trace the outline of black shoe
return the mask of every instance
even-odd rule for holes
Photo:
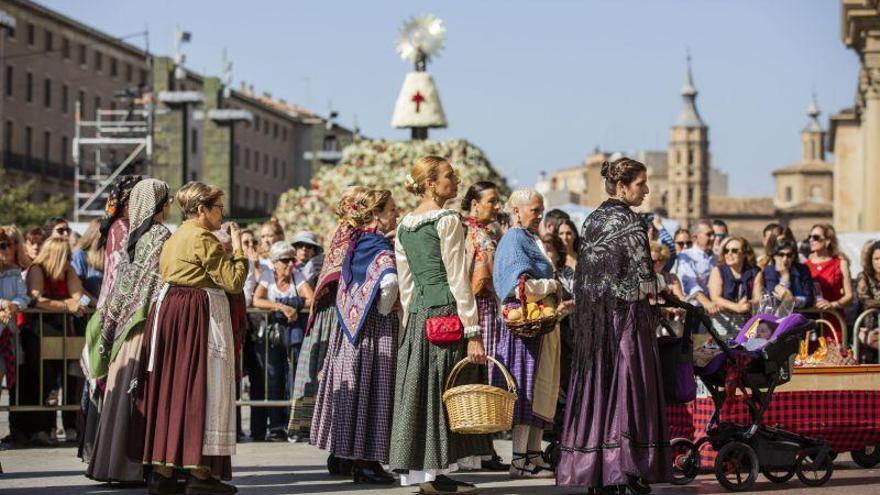
[[[149,480],[147,484],[148,494],[151,495],[175,495],[184,493],[184,487],[173,478],[167,478],[154,471],[149,474]]]
[[[502,461],[501,457],[496,454],[494,454],[490,460],[481,460],[481,469],[488,471],[508,471],[510,468],[510,464],[506,464]]]
[[[375,470],[371,467],[366,466],[364,467],[358,467],[354,468],[352,474],[354,483],[383,484],[393,484],[396,480],[391,476],[387,475],[382,469],[381,472]]]
[[[210,477],[203,480],[191,475],[187,479],[185,491],[186,495],[232,495],[237,493],[237,488],[230,484],[224,483],[217,479]]]
[[[650,486],[643,478],[637,477],[630,477],[628,482],[626,486],[633,494],[638,495],[649,495],[652,491]]]
[[[455,480],[443,475],[439,475],[434,481],[420,484],[420,494],[466,494],[477,492],[475,485],[468,483]]]

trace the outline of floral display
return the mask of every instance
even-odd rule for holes
[[[394,198],[402,214],[414,208],[417,204],[418,198],[405,190],[404,186],[410,167],[417,157],[432,154],[447,157],[458,172],[462,182],[458,192],[462,197],[469,186],[478,180],[489,180],[498,184],[502,195],[506,196],[509,190],[505,180],[491,164],[482,150],[465,140],[458,139],[445,141],[417,141],[360,140],[346,147],[341,161],[336,165],[327,165],[316,171],[308,188],[301,187],[284,193],[279,200],[275,215],[287,232],[305,229],[325,236],[335,228],[336,220],[334,213],[337,201],[345,188],[357,185],[391,190]],[[449,206],[457,207],[458,202],[450,201]]]

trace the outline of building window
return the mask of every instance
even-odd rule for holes
[[[51,139],[51,135],[49,131],[44,131],[43,152],[43,163],[47,166],[49,165],[50,159]]]
[[[260,126],[260,117],[255,115],[254,120],[255,132],[259,132]]]
[[[273,124],[273,137],[274,139],[278,139],[279,135],[279,127],[277,123],[275,124]]]
[[[259,173],[260,167],[260,154],[259,152],[255,150],[254,153],[254,170]]]
[[[33,100],[33,75],[30,71],[26,75],[26,102],[31,103]]]
[[[54,43],[53,34],[51,31],[47,30],[45,32],[45,52],[49,52],[53,51],[54,47]]]
[[[786,202],[791,202],[793,199],[793,190],[791,186],[786,186],[784,190],[784,197]]]
[[[144,85],[142,84],[146,84],[147,80],[147,71],[145,70],[140,70],[139,73],[139,84]]]
[[[101,98],[97,95],[94,100],[94,117],[96,121],[98,118],[98,114],[101,107]]]
[[[249,169],[250,165],[250,152],[249,148],[245,147],[244,152],[244,167],[245,169]]]
[[[95,51],[94,56],[94,67],[97,72],[101,72],[103,67],[103,56],[102,52],[98,51]]]
[[[246,186],[244,188],[244,199],[243,203],[246,208],[250,208],[250,188]]]
[[[69,89],[67,85],[62,85],[61,92],[61,109],[62,113],[67,114],[69,106]]]
[[[191,132],[191,154],[196,155],[198,154],[198,134],[197,129],[192,129]]]
[[[44,82],[44,108],[51,108],[51,80],[47,77]]]
[[[324,151],[338,151],[338,143],[335,135],[328,135],[323,138],[322,149]]]
[[[693,165],[694,163],[694,152],[692,148],[688,148],[687,152],[688,164],[689,165]]]
[[[28,45],[33,46],[35,45],[35,27],[32,23],[28,23],[26,27],[27,33],[27,41]]]
[[[821,186],[815,185],[811,187],[811,192],[810,196],[812,201],[816,202],[820,202],[824,200],[824,195]]]
[[[286,179],[286,161],[282,160],[281,165],[281,171],[282,179]]]
[[[62,136],[61,143],[60,158],[60,162],[62,166],[67,166],[67,158],[70,152],[69,147],[69,141],[67,136]]]
[[[282,129],[282,140],[286,142],[288,138],[287,128],[286,127]]]
[[[131,64],[130,63],[126,63],[125,70],[125,76],[126,82],[130,83],[132,82],[133,74],[133,68]]]
[[[12,160],[13,146],[13,141],[14,135],[13,131],[14,127],[13,121],[9,120],[5,122],[4,137],[4,145],[5,159],[7,167]]]
[[[30,167],[31,163],[31,159],[33,152],[33,130],[31,126],[26,126],[24,140],[25,138],[24,146],[25,150],[25,165]]]
[[[86,99],[85,92],[81,89],[78,93],[78,98],[80,117],[85,119],[86,111]]]
[[[115,77],[114,78],[118,76],[118,68],[117,59],[111,57],[110,60],[110,73],[111,77]]]
[[[279,174],[278,165],[278,161],[277,157],[273,159],[273,178],[277,178]]]
[[[70,40],[67,38],[62,38],[62,55],[65,60],[69,60],[71,55],[70,50]]]
[[[14,74],[14,69],[12,65],[7,65],[5,75],[5,92],[6,96],[11,97],[13,96]]]
[[[263,130],[264,134],[268,136],[269,132],[269,121],[264,119],[263,126]]]
[[[264,175],[268,175],[269,167],[269,159],[268,154],[264,154],[263,157],[263,173]]]
[[[81,66],[86,66],[87,64],[87,48],[85,44],[81,44],[79,45],[78,54],[78,61]]]

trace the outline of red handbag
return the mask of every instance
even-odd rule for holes
[[[457,314],[445,316],[436,316],[428,318],[426,322],[427,337],[429,342],[436,344],[448,344],[458,342],[462,339],[464,329],[463,324]]]

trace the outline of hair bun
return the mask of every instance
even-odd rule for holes
[[[611,180],[611,162],[610,164],[607,160],[602,162],[601,169],[601,176],[607,180]]]

